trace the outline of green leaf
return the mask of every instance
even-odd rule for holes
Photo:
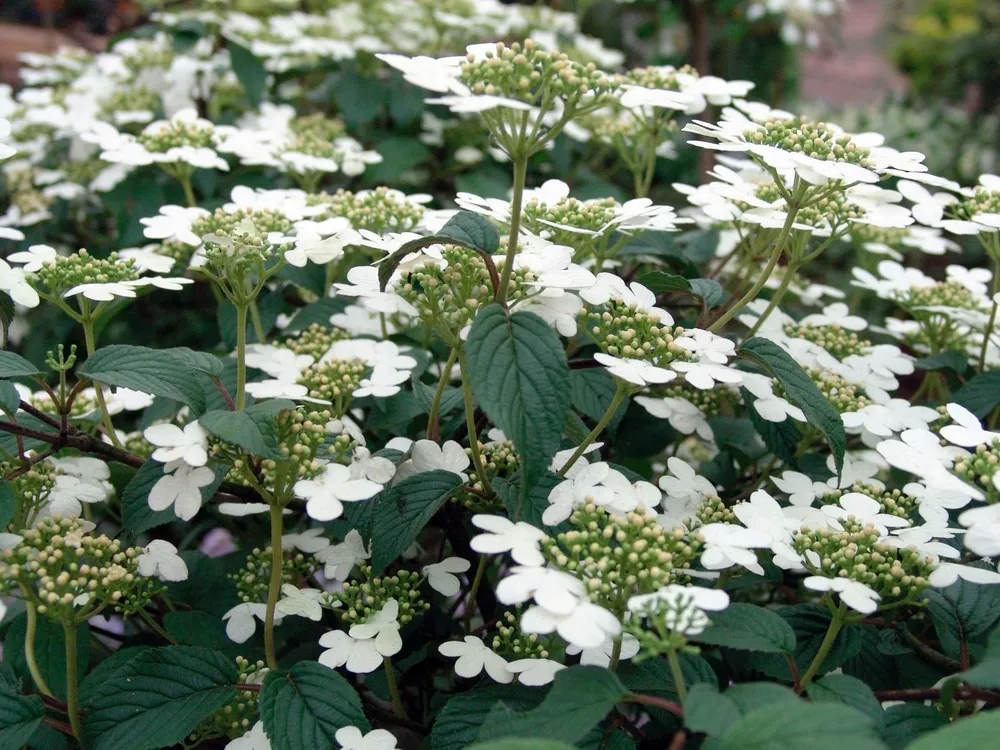
[[[743,715],[736,703],[725,695],[719,693],[717,686],[707,683],[700,683],[690,689],[683,701],[684,715],[684,725],[693,732],[705,733],[710,736],[724,736],[729,729],[738,724]]]
[[[794,468],[797,463],[796,451],[802,435],[793,419],[787,419],[779,424],[765,419],[752,407],[757,398],[745,388],[741,388],[740,392],[747,407],[746,412],[754,428],[760,436],[769,450],[777,457]]]
[[[22,357],[14,353],[6,351],[0,351],[0,379],[20,377],[30,377],[40,374],[41,371],[30,362]]]
[[[478,741],[484,741],[507,737],[523,737],[559,740],[569,743],[575,743],[582,738],[613,709],[616,704],[628,695],[628,691],[616,676],[607,669],[591,666],[576,666],[561,671],[556,674],[551,690],[537,707],[521,713],[517,713],[502,705],[493,710],[478,732]]]
[[[198,422],[206,430],[217,437],[241,447],[257,457],[268,459],[281,459],[281,454],[274,430],[274,421],[277,414],[283,410],[296,408],[291,401],[277,399],[255,404],[244,411],[209,411],[199,417]]]
[[[800,673],[806,670],[817,653],[828,629],[831,617],[829,610],[810,604],[802,604],[773,610],[792,627],[796,637],[794,659]],[[820,674],[824,674],[838,667],[860,651],[863,631],[859,625],[849,625],[842,628],[820,667]],[[752,653],[749,663],[756,669],[778,679],[792,681],[792,676],[785,655],[771,653]]]
[[[574,750],[576,746],[553,740],[543,740],[524,738],[509,740],[504,739],[478,743],[468,746],[468,750]]]
[[[77,369],[77,374],[111,386],[125,387],[181,402],[195,409],[203,410],[205,401],[204,391],[195,375],[202,373],[221,378],[223,371],[222,362],[214,356],[182,348],[157,350],[144,347],[124,345],[112,345],[100,349]]]
[[[409,477],[381,493],[371,501],[377,503],[374,509],[372,536],[372,566],[375,573],[379,573],[414,542],[417,536],[448,498],[464,484],[462,478],[453,472],[442,470],[434,470]]]
[[[500,702],[511,710],[524,711],[535,707],[542,701],[544,694],[541,690],[513,684],[508,685],[486,684],[450,698],[436,716],[426,743],[427,750],[463,750],[473,744],[480,728],[486,720],[494,706]]]
[[[981,419],[986,418],[1000,403],[1000,370],[992,370],[977,375],[966,382],[954,395],[952,400],[967,408]]]
[[[702,298],[705,304],[709,308],[716,307],[726,299],[728,295],[721,285],[713,279],[696,278],[690,280],[691,290],[692,294]]]
[[[498,283],[492,256],[499,246],[499,235],[495,227],[482,215],[468,211],[459,211],[434,235],[411,240],[378,263],[378,277],[380,286],[383,290],[394,272],[404,257],[424,247],[434,244],[442,243],[457,244],[476,251],[483,257],[491,271],[494,285]]]
[[[35,639],[35,657],[39,672],[56,697],[64,700],[66,696],[66,668],[64,632],[62,626],[43,616],[38,616]],[[27,628],[26,614],[22,614],[13,620],[4,639],[4,659],[24,681],[26,686],[34,685],[25,658],[25,644]],[[77,654],[77,664],[78,674],[83,674],[86,670],[88,655],[86,648],[79,648]],[[87,644],[89,637],[89,627],[85,622],[77,626],[77,640],[79,644]]]
[[[525,495],[530,484],[546,472],[551,459],[558,449],[570,404],[570,374],[562,344],[557,334],[540,318],[530,313],[518,312],[510,314],[499,304],[491,303],[480,310],[474,321],[467,340],[468,376],[478,401],[493,423],[512,440],[520,458],[523,481],[521,489]]]
[[[803,411],[809,424],[821,431],[834,455],[838,476],[842,470],[846,443],[846,435],[840,414],[823,395],[805,372],[791,356],[769,339],[754,337],[744,341],[737,353],[754,362],[763,368],[777,380],[789,400]]]
[[[41,724],[45,714],[45,708],[41,697],[34,695],[28,696],[0,690],[0,747],[14,749],[25,745]]]
[[[962,659],[962,642],[967,643],[989,632],[1000,619],[1000,591],[995,586],[972,583],[961,579],[945,589],[929,589],[924,593],[929,602],[928,610],[941,643],[941,650],[947,655],[955,659]]]
[[[691,293],[692,290],[690,282],[685,277],[659,270],[646,274],[639,279],[639,283],[646,287],[657,295],[669,293]]]
[[[923,735],[913,743],[907,746],[907,750],[983,750],[994,746],[1000,733],[1000,710],[984,711],[967,718],[961,718],[949,725]]]
[[[121,496],[122,514],[122,526],[133,537],[150,529],[178,520],[172,507],[159,511],[152,510],[148,503],[148,496],[153,487],[164,475],[163,464],[149,459],[141,466],[129,482]],[[215,466],[216,479],[212,484],[201,488],[202,502],[206,504],[218,488],[228,471],[229,466]]]
[[[574,370],[570,371],[571,400],[572,406],[596,422],[604,416],[617,392],[617,387],[611,375],[604,368],[591,368],[593,369]],[[629,405],[625,399],[619,406],[608,425],[613,432],[624,417]]]
[[[163,627],[180,645],[196,645],[223,651],[229,651],[240,646],[231,641],[226,634],[224,622],[218,616],[202,611],[173,611],[166,613],[163,619]]]
[[[16,311],[14,303],[8,293],[4,292],[0,292],[0,328],[2,328],[2,339],[0,339],[0,345],[5,348],[8,344],[8,340],[9,328],[15,316]]]
[[[343,312],[347,305],[348,297],[338,297],[336,298],[325,298],[300,309],[290,320],[288,326],[284,329],[286,333],[292,333],[306,329],[313,323],[317,323],[326,328],[332,327],[331,316]]]
[[[625,685],[633,692],[653,694],[674,701],[679,701],[680,699],[669,664],[665,658],[645,660],[637,665],[631,662],[619,665],[618,673]],[[679,660],[685,685],[689,689],[700,683],[709,683],[718,687],[718,679],[710,664],[702,656],[680,653]]]
[[[332,77],[330,91],[345,122],[353,130],[372,121],[379,113],[387,98],[388,91],[372,76],[364,75],[353,69],[347,69]]]
[[[380,184],[392,183],[399,179],[401,175],[419,165],[431,156],[430,150],[415,137],[397,136],[391,136],[381,140],[375,145],[375,149],[384,157],[381,162],[368,166],[365,172],[365,180],[369,183]]]
[[[10,524],[14,517],[16,512],[16,503],[11,485],[9,481],[2,481],[0,484],[0,530],[2,530]]]
[[[1000,628],[991,633],[989,638],[986,652],[981,660],[971,669],[957,676],[965,682],[981,687],[990,688],[1000,688]]]
[[[724,610],[712,613],[710,617],[712,625],[692,640],[710,644],[745,650],[778,653],[793,653],[796,643],[795,633],[790,625],[777,614],[761,606],[742,603],[733,603]]]
[[[554,487],[565,480],[552,472],[547,472],[538,479],[530,488],[525,502],[522,507],[521,482],[521,475],[517,472],[509,481],[499,477],[492,482],[493,488],[503,501],[509,515],[514,517],[521,513],[520,520],[524,521],[542,529],[549,528],[542,521],[542,515],[549,506],[548,497]],[[558,526],[556,530],[568,530],[568,524]]]
[[[915,363],[915,368],[922,370],[934,371],[938,370],[949,369],[960,375],[964,373],[968,367],[968,356],[963,352],[952,350],[946,350],[924,358],[918,359]]]
[[[781,702],[752,711],[727,732],[721,746],[722,750],[821,750],[882,750],[884,746],[877,736],[868,716],[850,707],[836,704],[811,704],[803,702]]]
[[[946,724],[946,719],[937,708],[919,703],[906,703],[901,705],[892,706],[885,710],[883,717],[882,739],[889,746],[890,750],[903,750],[919,737]]]
[[[257,109],[261,103],[267,82],[267,72],[263,64],[248,48],[232,39],[226,39],[226,45],[230,54],[230,59],[233,71],[246,93],[251,108]]]
[[[87,674],[80,683],[79,694],[81,705],[85,707],[98,697],[104,684],[122,674],[128,669],[133,661],[151,649],[146,646],[120,648],[102,661]]]
[[[86,708],[84,730],[89,750],[150,750],[181,742],[204,719],[236,697],[235,685],[238,675],[234,662],[219,652],[187,646],[148,649],[105,683]]]
[[[346,680],[336,672],[315,662],[303,661],[296,664],[289,670],[272,670],[265,676],[259,699],[260,713],[273,750],[331,750],[336,747],[334,736],[337,730],[346,726],[355,726],[366,733],[370,728],[357,693]]]
[[[876,727],[881,728],[883,723],[883,710],[880,703],[869,686],[857,678],[842,674],[829,674],[820,679],[812,682],[807,687],[808,696],[815,702],[832,702],[841,703],[856,709],[870,717]]]
[[[439,418],[461,407],[463,403],[463,394],[462,389],[450,386],[445,386],[440,401],[438,412]],[[428,385],[414,378],[411,383],[415,400],[424,413],[430,413],[437,386]]]
[[[12,414],[16,413],[20,405],[20,395],[15,386],[11,383],[7,381],[0,381],[0,403],[6,411]]]

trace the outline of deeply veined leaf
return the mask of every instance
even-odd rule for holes
[[[846,442],[846,434],[840,414],[824,396],[797,362],[786,352],[770,340],[760,337],[755,337],[745,340],[738,350],[738,354],[758,364],[777,380],[789,401],[801,409],[810,425],[820,430],[833,453],[838,475],[842,472]]]
[[[148,650],[137,657],[105,683],[86,707],[84,728],[89,750],[151,750],[181,742],[202,720],[236,697],[235,685],[238,675],[234,662],[219,652],[194,647],[171,646]]]
[[[546,471],[553,455],[557,452],[570,406],[570,374],[562,344],[558,336],[541,318],[526,312],[509,313],[499,304],[493,303],[479,310],[467,339],[468,376],[477,399],[490,419],[514,444],[521,462],[523,479],[522,494]]]
[[[346,680],[334,671],[315,662],[303,661],[296,664],[289,670],[270,670],[263,683],[259,700],[261,717],[273,750],[332,750],[337,746],[333,737],[337,730],[346,726],[355,726],[365,732],[371,729],[357,693]]]
[[[281,410],[294,409],[294,402],[277,399],[254,404],[243,411],[227,411],[219,410],[206,412],[197,420],[203,428],[215,436],[241,447],[259,458],[278,459],[282,457],[274,431],[274,419]]]
[[[781,702],[750,712],[727,732],[721,745],[721,750],[841,750],[846,747],[852,750],[884,750],[885,746],[878,737],[870,717],[848,706],[827,703],[813,704],[802,702]]]
[[[30,362],[24,358],[12,352],[4,351],[0,351],[0,379],[20,377],[30,377],[40,374],[41,371]]]
[[[992,370],[977,375],[966,382],[953,396],[953,400],[968,409],[981,419],[985,419],[1000,403],[1000,370]]]
[[[808,696],[815,702],[838,702],[856,709],[869,716],[877,728],[881,729],[883,722],[883,709],[871,688],[859,679],[843,674],[830,674],[812,682],[807,687]]]
[[[17,693],[0,690],[0,747],[7,748],[18,748],[25,745],[41,724],[45,714],[45,708],[41,698],[37,695],[22,695]]]
[[[64,632],[62,626],[45,617],[39,616],[37,620],[35,638],[35,660],[40,674],[57,698],[66,699],[66,661]],[[27,666],[25,655],[25,647],[27,628],[26,615],[22,614],[11,623],[4,638],[4,659],[24,681],[26,687],[32,688],[34,684]],[[86,648],[79,648],[77,654],[77,674],[84,674],[88,659]],[[90,630],[86,622],[77,626],[77,641],[81,644],[87,644]]]
[[[742,603],[732,603],[725,610],[711,613],[711,626],[692,640],[715,645],[745,650],[778,653],[793,653],[796,643],[795,632],[789,624],[777,614],[760,606]]]
[[[486,684],[456,695],[449,699],[436,716],[426,743],[428,748],[435,750],[463,750],[474,742],[480,728],[487,719],[493,707],[500,703],[512,710],[524,712],[538,705],[543,698],[540,690],[520,685]]]

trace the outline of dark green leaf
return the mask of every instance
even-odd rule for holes
[[[516,474],[509,480],[498,478],[493,481],[493,488],[503,501],[509,515],[540,528],[547,528],[542,521],[542,515],[549,506],[548,497],[552,489],[564,480],[553,473],[547,472],[532,485],[527,495],[526,502],[521,506],[522,497],[520,485],[521,477],[520,473]],[[565,529],[561,526],[556,529],[561,530],[568,530],[568,524]]]
[[[638,281],[657,295],[672,293],[692,293],[691,283],[685,277],[677,275],[664,271],[653,271],[641,277]]]
[[[602,418],[611,404],[617,392],[617,387],[611,375],[603,367],[593,369],[573,370],[570,374],[571,400],[572,406],[596,422]],[[624,400],[619,406],[608,425],[613,432],[624,417],[628,407],[628,401]]]
[[[41,698],[36,695],[22,695],[6,691],[0,691],[0,747],[14,749],[25,745],[41,724],[45,714],[45,708]]]
[[[149,651],[150,647],[143,646],[139,647],[127,647],[119,649],[103,660],[86,675],[81,682],[79,692],[81,704],[85,710],[92,701],[98,698],[103,685],[124,673],[135,659]]]
[[[440,401],[438,411],[439,417],[449,413],[461,407],[463,403],[463,389],[445,385]],[[415,401],[424,413],[430,413],[437,387],[425,384],[416,379],[412,379],[412,385]]]
[[[986,418],[1000,403],[1000,370],[993,370],[977,375],[965,383],[954,395],[952,400],[967,408],[981,419]]]
[[[796,450],[801,439],[802,435],[793,419],[787,419],[783,422],[777,423],[763,419],[753,406],[757,398],[743,387],[741,393],[747,406],[747,413],[752,424],[770,451],[782,461],[794,467],[797,462]]]
[[[883,717],[882,739],[891,750],[904,750],[915,740],[922,735],[946,724],[946,719],[937,708],[919,703],[904,703],[906,704],[892,706],[885,710]]]
[[[773,610],[790,624],[796,636],[794,660],[801,674],[807,669],[816,655],[828,629],[831,617],[828,609],[808,604],[802,604]],[[862,631],[860,625],[849,625],[842,628],[820,667],[819,674],[824,674],[838,667],[861,650]],[[791,682],[792,676],[785,655],[770,653],[753,653],[750,662],[756,669],[775,678]]]
[[[728,295],[719,283],[712,279],[697,278],[690,280],[691,292],[695,295],[702,298],[708,308],[716,307],[726,299]]]
[[[13,414],[17,412],[20,404],[20,394],[12,383],[5,381],[0,381],[0,403],[6,412]]]
[[[324,298],[301,309],[293,316],[284,330],[288,333],[293,333],[304,329],[315,323],[327,328],[332,327],[331,316],[343,312],[347,305],[347,297],[338,297],[336,298]]]
[[[289,670],[271,670],[265,678],[259,698],[261,717],[273,750],[331,750],[336,747],[334,736],[337,730],[346,726],[354,726],[365,732],[371,729],[357,693],[342,676],[316,662],[303,661],[296,664]]]
[[[738,351],[739,355],[751,360],[763,368],[777,380],[790,402],[802,409],[809,424],[822,432],[833,453],[838,475],[842,472],[846,441],[846,435],[840,414],[823,395],[807,374],[790,355],[769,339],[754,337],[743,342]]]
[[[561,340],[541,318],[526,312],[508,313],[501,305],[493,303],[480,310],[474,321],[467,340],[468,376],[478,401],[493,423],[512,440],[520,458],[523,478],[522,495],[531,484],[546,472],[552,457],[558,451],[570,404],[570,374]]]
[[[383,158],[381,162],[368,166],[365,173],[365,178],[368,182],[378,184],[392,183],[400,178],[404,173],[426,161],[431,155],[429,149],[415,137],[391,136],[378,142],[375,147]]]
[[[722,750],[827,750],[883,750],[884,746],[877,736],[869,716],[847,706],[827,703],[822,705],[788,701],[768,706],[750,712],[726,734],[721,746]]]
[[[468,750],[574,750],[575,746],[554,740],[544,740],[524,738],[516,739],[502,739],[478,743],[468,746]]]
[[[16,512],[16,504],[12,488],[10,482],[3,480],[0,484],[0,530],[2,530],[10,524],[14,517]]]
[[[0,351],[0,379],[20,377],[30,377],[40,374],[40,370],[30,362],[19,355],[6,351]]]
[[[860,680],[844,674],[829,674],[820,679],[812,682],[807,687],[808,696],[815,702],[835,702],[847,705],[869,716],[876,727],[881,728],[883,720],[883,711],[880,703],[869,686]]]
[[[907,750],[984,750],[993,746],[1000,734],[1000,711],[993,710],[981,712],[973,716],[960,719],[949,725],[920,736],[915,742],[906,746]]]
[[[957,676],[965,682],[981,687],[990,688],[1000,688],[1000,628],[990,634],[986,652],[983,657],[975,667]]]
[[[147,460],[137,471],[126,487],[121,499],[123,528],[133,537],[152,528],[176,521],[177,517],[172,507],[161,511],[154,511],[149,507],[148,496],[153,487],[164,474],[163,464],[152,460]],[[201,489],[203,505],[207,503],[224,479],[229,467],[214,467],[217,479],[211,484]]]
[[[35,641],[35,657],[39,672],[54,694],[61,699],[66,698],[66,665],[64,632],[62,626],[41,615],[37,618]],[[21,614],[11,623],[4,640],[4,659],[24,681],[26,687],[34,685],[27,667],[25,655],[25,642],[27,629],[26,614]],[[77,662],[78,674],[83,674],[86,670],[88,658],[87,649],[82,645],[88,643],[89,629],[85,622],[77,626],[77,642],[81,645],[77,653]]]
[[[692,731],[720,737],[724,736],[729,729],[738,724],[743,715],[738,706],[725,695],[719,693],[717,686],[707,683],[701,683],[691,687],[683,701],[685,727]]]
[[[332,77],[333,83],[331,93],[346,124],[353,129],[370,122],[376,117],[386,100],[388,91],[373,77],[361,74],[354,70],[348,69]]]
[[[464,693],[460,693],[449,699],[436,717],[426,742],[427,750],[464,750],[474,742],[480,728],[498,702],[515,711],[525,711],[537,706],[544,697],[543,691],[519,685],[487,684]]]
[[[226,45],[229,51],[233,71],[246,93],[251,108],[257,109],[261,103],[267,82],[267,72],[262,62],[245,46],[230,39],[226,39]]]
[[[929,601],[928,610],[941,643],[941,650],[947,655],[955,659],[961,659],[963,642],[967,643],[990,631],[1000,619],[1000,591],[995,586],[972,583],[961,579],[944,589],[928,589],[924,595]]]
[[[795,633],[790,625],[779,615],[761,606],[742,603],[733,603],[724,610],[711,613],[711,626],[693,640],[720,646],[745,650],[779,653],[793,653],[796,643]]]
[[[0,292],[0,329],[2,329],[2,338],[0,342],[4,348],[8,345],[8,340],[9,328],[14,318],[16,310],[13,301],[7,292]]]
[[[238,675],[233,661],[218,652],[200,648],[181,646],[150,649],[137,657],[105,683],[89,704],[84,724],[89,750],[151,750],[180,742],[204,719],[236,697],[235,685]]]
[[[252,406],[243,411],[208,411],[199,418],[199,424],[213,435],[243,448],[255,456],[268,459],[280,459],[281,455],[274,429],[274,419],[281,410],[294,409],[294,403],[280,399],[265,401]]]
[[[379,573],[414,542],[417,536],[452,493],[463,485],[462,477],[452,472],[443,470],[434,470],[409,477],[380,494],[372,502],[376,502],[372,535],[372,566],[375,573]]]
[[[932,371],[938,370],[949,369],[960,375],[964,373],[968,367],[968,356],[963,352],[952,350],[947,350],[924,358],[919,359],[914,363],[917,369]]]

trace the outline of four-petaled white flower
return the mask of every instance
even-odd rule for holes
[[[373,639],[377,652],[384,657],[390,657],[402,650],[402,640],[399,633],[400,625],[397,619],[399,608],[398,600],[390,598],[379,611],[369,617],[366,622],[352,625],[349,631],[350,637],[360,641]]]
[[[873,614],[877,609],[880,595],[868,586],[852,579],[839,577],[829,578],[819,575],[806,577],[803,582],[807,589],[822,592],[834,592],[838,594],[842,602],[852,609],[863,614]]]
[[[374,639],[355,639],[346,632],[339,630],[325,633],[319,640],[319,645],[326,649],[318,658],[319,663],[332,669],[344,666],[350,672],[357,674],[366,674],[374,671],[383,665],[384,656],[378,651]]]
[[[501,516],[485,514],[477,514],[472,517],[472,524],[486,532],[473,537],[470,544],[473,550],[482,554],[499,554],[508,551],[514,561],[523,565],[540,566],[546,562],[539,548],[541,540],[546,537],[545,532],[525,522],[513,522]]]
[[[489,648],[478,636],[465,636],[463,641],[448,641],[439,645],[438,650],[445,657],[458,659],[454,666],[456,675],[466,678],[476,678],[484,669],[488,676],[496,682],[504,684],[510,683],[514,676],[508,669],[508,662]]]
[[[183,429],[173,424],[159,424],[148,427],[143,433],[144,438],[156,447],[151,457],[155,460],[164,463],[181,461],[189,467],[202,467],[208,462],[208,433],[195,421],[187,424]]]
[[[165,465],[165,474],[153,487],[148,496],[149,507],[155,511],[165,510],[172,505],[177,518],[187,521],[194,517],[200,509],[202,502],[202,488],[212,484],[216,480],[215,472],[207,466],[192,467],[180,461]]]
[[[508,671],[517,678],[520,684],[530,687],[537,687],[551,683],[558,672],[566,668],[565,665],[550,659],[531,658],[513,661],[507,665]]]
[[[281,590],[283,598],[276,603],[276,611],[287,616],[300,616],[318,622],[322,617],[322,604],[324,592],[318,589],[306,588],[301,589],[291,584],[283,584]]]
[[[343,750],[396,750],[397,744],[395,736],[386,729],[374,729],[364,734],[355,726],[345,726],[335,731],[335,739]]]
[[[455,596],[460,588],[461,582],[456,574],[465,573],[471,568],[471,564],[467,559],[456,557],[449,557],[440,562],[424,566],[422,571],[432,589],[447,597]]]
[[[366,548],[360,533],[355,528],[345,535],[342,543],[328,546],[316,553],[317,560],[325,565],[324,574],[327,579],[343,582],[349,577],[352,569],[371,557],[370,550]]]
[[[168,541],[156,539],[150,542],[137,559],[138,571],[141,575],[149,577],[155,576],[165,581],[175,582],[187,580],[188,576],[188,569],[186,563],[178,554],[177,548]]]
[[[226,633],[230,640],[237,643],[243,643],[250,639],[256,630],[256,620],[265,621],[267,608],[267,604],[248,602],[239,604],[229,610],[222,618],[226,623]],[[277,611],[274,618],[276,624],[283,620],[283,615]]]
[[[341,464],[329,463],[316,478],[297,481],[293,488],[296,496],[306,500],[306,511],[310,518],[319,521],[329,521],[338,518],[343,512],[343,502],[354,502],[369,499],[382,490],[382,485],[363,478],[354,478],[350,468]]]
[[[623,359],[599,352],[594,355],[594,360],[605,366],[612,376],[628,383],[638,386],[644,386],[652,384],[663,384],[669,382],[677,377],[676,373],[666,369],[658,367],[649,361],[640,359]]]

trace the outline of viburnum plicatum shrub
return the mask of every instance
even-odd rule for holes
[[[1000,262],[1000,177],[965,188],[929,174],[919,153],[893,151],[876,133],[853,134],[745,99],[751,86],[667,67],[618,68],[622,60],[574,30],[572,17],[535,7],[393,2],[339,6],[328,14],[163,16],[168,31],[123,40],[103,55],[68,52],[27,59],[26,88],[0,97],[6,186],[0,283],[5,337],[25,354],[54,330],[59,341],[41,358],[0,351],[2,665],[0,669],[0,746],[7,748],[306,750],[645,748],[990,748],[1000,730],[1000,512],[1000,335],[996,265]],[[509,200],[470,192],[421,194],[353,183],[400,154],[314,104],[327,86],[361,93],[384,83],[424,108],[421,141],[438,150],[442,174],[479,161],[513,180]],[[677,208],[650,200],[664,158],[710,148],[717,163],[701,184],[673,186],[686,202]],[[602,165],[629,175],[634,195],[575,197],[567,183]],[[191,309],[219,311],[213,346],[159,346],[158,334],[185,342]],[[465,44],[502,28],[511,43]],[[140,233],[150,244],[131,249],[120,239]],[[101,253],[68,244],[89,235]]]

